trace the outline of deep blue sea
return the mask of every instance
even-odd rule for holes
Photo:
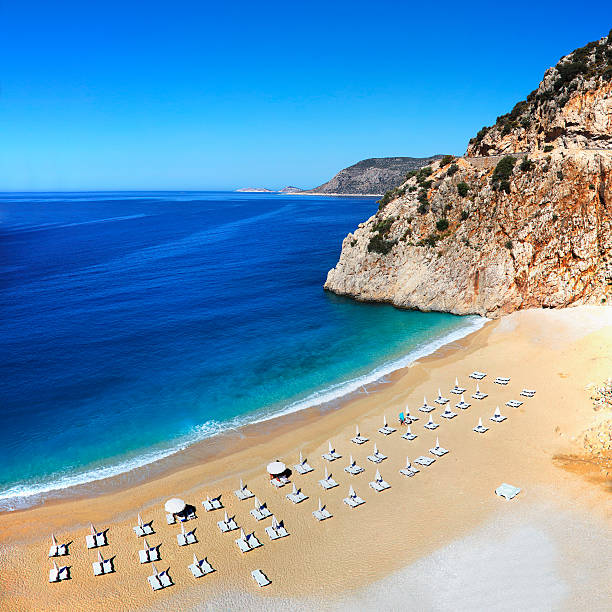
[[[0,509],[20,507],[35,494],[109,476],[152,461],[229,427],[309,406],[358,388],[412,358],[481,324],[475,317],[462,318],[444,314],[401,311],[388,306],[358,303],[322,291],[327,271],[336,264],[344,236],[377,210],[373,198],[334,198],[215,192],[104,192],[98,193],[0,194],[0,447],[3,453],[0,474]]]

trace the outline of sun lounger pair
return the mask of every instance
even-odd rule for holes
[[[161,571],[163,572],[158,572],[153,563],[154,572],[156,572],[147,578],[148,581],[154,591],[156,591],[173,585],[172,579],[170,577],[167,570]]]
[[[341,455],[336,452],[331,443],[330,441],[328,444],[328,452],[322,455],[322,457],[326,460],[331,462],[341,458]]]
[[[441,391],[439,388],[438,392],[438,396],[434,402],[440,405],[444,405],[446,404],[450,401],[449,399],[442,396]]]
[[[449,407],[446,407],[444,411],[440,416],[447,419],[451,419],[457,416],[457,413],[451,411]]]
[[[455,384],[455,385],[453,389],[451,389],[451,393],[458,395],[464,393],[466,389],[461,387],[460,386],[457,378],[456,377]]]
[[[412,466],[410,461],[408,457],[407,458],[405,467],[399,470],[401,474],[402,474],[408,477],[412,477],[418,473],[419,471],[418,469]]]
[[[299,464],[294,465],[294,469],[300,474],[303,475],[313,471],[313,468],[309,465],[307,461],[303,456],[301,452],[300,453]]]
[[[231,532],[229,531],[237,530],[238,526],[235,521],[234,517],[229,517],[226,510],[225,512],[223,520],[217,522],[217,524],[222,533]]]
[[[406,440],[411,441],[417,438],[417,434],[412,433],[410,426],[411,425],[407,425],[407,427],[406,431],[401,437]]]
[[[428,423],[424,425],[424,427],[432,431],[439,427],[439,424],[436,424],[433,420],[433,418],[430,414],[428,421]]]
[[[348,466],[344,468],[344,471],[352,475],[356,475],[364,471],[364,468],[358,466],[356,462],[351,455],[350,457],[350,461]]]
[[[223,508],[223,505],[221,501],[221,496],[216,497],[211,499],[208,495],[206,500],[202,502],[206,512],[208,512],[219,509]]]
[[[322,505],[320,497],[319,499],[318,506],[317,510],[313,511],[313,515],[317,520],[322,521],[332,517],[333,515],[327,510],[325,505]]]
[[[138,514],[138,521],[137,525],[133,527],[133,531],[135,532],[138,537],[143,537],[147,535],[150,535],[154,533],[152,526],[152,521],[145,523],[142,519],[140,514]]]
[[[293,484],[292,492],[285,497],[294,504],[298,504],[309,498],[300,490],[302,489],[297,488],[295,484]]]
[[[54,557],[65,556],[69,554],[68,545],[66,544],[59,545],[53,533],[51,536],[52,542],[49,552],[49,558]]]
[[[424,403],[420,408],[419,406],[419,411],[420,411],[427,413],[431,412],[436,409],[435,408],[427,403],[426,397],[424,397]]]
[[[243,529],[241,529],[241,537],[234,541],[241,552],[244,553],[248,552],[263,545],[260,542],[253,533],[246,535]]]
[[[510,380],[510,377],[496,377],[494,381],[495,384],[504,385],[504,386],[508,384]]]
[[[284,486],[289,483],[288,479],[284,477],[276,477],[270,479],[269,483],[277,488],[280,488]]]
[[[514,400],[508,400],[510,401],[506,402],[506,405],[513,408],[519,408],[523,403],[522,401]]]
[[[250,573],[258,585],[260,587],[264,587],[272,583],[267,576],[259,569],[255,569]]]
[[[407,407],[405,416],[404,423],[409,425],[410,424],[419,420],[420,419],[416,416],[411,415],[409,410]]]
[[[391,485],[384,480],[380,474],[379,470],[377,470],[373,481],[369,483],[369,486],[379,493],[385,490],[390,488]]]
[[[271,512],[267,507],[266,503],[261,503],[256,496],[254,500],[255,507],[249,513],[258,521],[260,521],[270,516],[271,516]]]
[[[145,538],[144,543],[144,549],[138,551],[140,564],[144,564],[155,561],[160,560],[159,549],[158,551],[159,545],[155,546],[150,546]]]
[[[531,398],[536,394],[536,391],[535,390],[523,389],[520,394],[521,396]]]
[[[284,526],[283,521],[278,522],[276,518],[273,514],[272,519],[272,525],[265,528],[265,530],[271,541],[272,540],[276,540],[290,535]]]
[[[507,500],[510,500],[520,493],[521,489],[512,485],[506,483],[502,483],[495,491],[496,495],[503,497]]]
[[[481,392],[478,383],[476,386],[476,391],[472,396],[472,398],[479,400],[481,400],[489,396],[488,395],[488,394]]]
[[[461,401],[456,404],[455,406],[456,408],[464,410],[470,407],[472,405],[470,404],[465,402],[463,394],[461,396]]]
[[[200,560],[199,560],[194,553],[193,562],[188,567],[192,573],[195,578],[199,578],[211,573],[215,571],[215,570],[208,561],[206,557]]]
[[[468,376],[476,380],[481,380],[487,376],[487,374],[483,372],[478,371],[474,371]]]
[[[383,427],[381,427],[378,431],[384,435],[389,435],[395,432],[397,430],[394,428],[389,426],[387,422],[386,415],[384,418]]]
[[[334,488],[338,486],[338,484],[332,477],[328,472],[327,467],[325,469],[325,477],[318,482],[324,489],[328,490]]]
[[[436,438],[436,443],[435,447],[429,450],[429,452],[436,456],[441,457],[448,453],[450,451],[444,448],[439,445],[439,440],[440,439]]]
[[[70,566],[64,566],[58,567],[57,563],[54,560],[52,567],[49,572],[49,582],[54,583],[70,579]]]
[[[352,509],[353,508],[357,507],[365,503],[365,501],[357,495],[352,486],[350,486],[348,496],[343,500],[345,504],[349,505]]]
[[[356,431],[355,435],[352,439],[351,437],[351,442],[352,442],[359,445],[363,444],[369,441],[369,439],[368,438],[361,435],[358,426],[356,426]]]
[[[477,426],[472,429],[477,433],[482,434],[489,430],[488,429],[488,428],[483,425],[482,422],[482,418],[479,418],[479,420]]]
[[[493,416],[490,419],[491,421],[499,423],[503,422],[507,417],[503,416],[500,411],[499,406],[498,406],[495,411]]]
[[[99,576],[109,574],[114,572],[113,559],[104,559],[98,550],[98,561],[92,563],[93,571],[95,576]]]
[[[185,531],[184,527],[181,523],[181,533],[177,534],[177,541],[179,546],[185,546],[197,543],[197,539],[195,533],[195,529],[189,531]]]
[[[414,462],[425,467],[427,467],[434,463],[436,461],[433,458],[424,456],[419,456]]]
[[[251,498],[255,495],[248,489],[247,485],[243,483],[242,478],[240,481],[240,488],[234,492],[237,498],[243,501]]]
[[[99,533],[91,523],[90,525],[91,534],[86,536],[86,544],[88,549],[92,549],[104,546],[108,544],[106,536],[106,530]]]
[[[373,454],[367,457],[368,460],[375,463],[380,463],[388,457],[382,453],[378,450],[376,443],[374,446],[374,450]]]

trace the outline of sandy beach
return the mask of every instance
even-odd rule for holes
[[[593,409],[593,389],[612,375],[612,310],[606,307],[581,307],[562,310],[527,310],[511,314],[393,374],[389,383],[375,385],[335,410],[311,409],[240,430],[190,450],[192,461],[138,485],[86,495],[0,515],[0,610],[188,610],[251,609],[491,610],[609,610],[612,586],[612,477],[609,409]],[[148,542],[161,545],[158,569],[168,569],[175,586],[153,593],[147,581],[152,567],[137,563],[142,542],[132,531],[138,513],[156,529]],[[275,490],[264,471],[267,463],[277,458],[293,467],[301,450],[315,471],[291,478],[310,498],[296,506],[284,498],[291,486]],[[442,419],[440,406],[432,414],[439,429],[426,430],[427,415],[418,411],[424,396],[433,405],[439,387],[453,404],[459,400],[449,392],[457,376],[472,406],[451,420]],[[182,548],[177,545],[178,525],[167,526],[162,503],[175,495],[196,506],[198,518],[185,524],[195,531],[199,543]],[[263,547],[242,555],[234,543],[239,532],[222,534],[216,526],[224,511],[205,512],[200,502],[208,496],[220,495],[226,510],[247,533],[254,530]],[[263,529],[270,521],[256,522],[249,514],[253,500],[239,501],[233,493],[241,478],[286,526],[291,536],[271,542]],[[100,549],[105,558],[113,557],[116,573],[94,578],[91,565],[98,555],[84,546],[90,523],[108,531],[108,545]],[[69,545],[70,555],[59,559],[71,567],[71,579],[58,584],[48,584],[50,533]],[[437,439],[451,452],[409,479],[398,473],[407,460],[428,454]],[[416,440],[402,440],[396,414],[407,406],[418,419],[412,426]],[[207,559],[217,571],[196,581],[188,571],[194,553]],[[469,399],[477,384],[467,375],[476,369],[489,373],[479,386],[489,396],[481,401]],[[521,487],[521,493],[511,502],[494,495],[495,488],[504,482]],[[368,486],[378,468],[391,488],[378,494]],[[366,503],[354,510],[343,503],[351,484]],[[340,486],[325,492],[318,483],[326,465]],[[311,516],[321,498],[334,517],[320,523]],[[260,590],[250,576],[253,569],[262,569],[273,583]],[[330,439],[342,458],[330,464],[321,459]],[[350,454],[366,471],[354,477],[344,472]],[[388,458],[378,466],[367,460],[375,443]],[[371,441],[361,446],[350,443],[356,424]],[[387,437],[379,433],[384,414],[397,431]],[[502,424],[489,421],[497,405],[508,418]],[[479,436],[472,430],[481,416],[489,431]],[[530,400],[518,396],[523,387],[538,390]],[[492,383],[496,375],[512,378],[506,387]],[[525,401],[518,409],[504,406],[510,399]]]

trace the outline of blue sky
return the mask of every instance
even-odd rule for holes
[[[537,86],[545,69],[571,50],[606,34],[612,25],[610,3],[593,0],[585,12],[567,1],[519,3],[497,2],[296,2],[118,2],[90,3],[81,1],[3,3],[2,68],[0,75],[0,190],[181,189],[224,189],[245,186],[314,186],[330,178],[336,171],[363,158],[395,155],[424,156],[439,153],[462,154],[469,138]]]

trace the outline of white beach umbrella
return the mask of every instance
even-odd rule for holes
[[[387,418],[386,420],[386,415],[384,415],[384,421],[383,426],[384,428],[388,427]]]
[[[144,546],[144,550],[149,550],[151,548],[148,543],[146,539],[147,538],[143,538]]]
[[[174,514],[182,512],[186,506],[186,502],[179,498],[172,498],[166,502],[164,507],[166,512],[169,513]]]
[[[285,472],[287,468],[285,464],[279,461],[275,461],[268,464],[267,468],[267,472],[272,475],[279,475]]]
[[[356,437],[360,437],[360,434],[358,425],[356,425]]]
[[[300,450],[299,460],[299,464],[303,464],[304,462],[303,455],[301,451]]]
[[[356,497],[356,494],[354,489],[352,485],[349,488],[349,497],[352,498]]]
[[[380,480],[381,482],[382,478],[378,469],[376,471],[375,477],[375,481],[379,482]]]
[[[409,457],[407,457],[406,460],[406,469],[410,469],[411,465],[411,463]]]
[[[436,442],[435,449],[441,448],[440,447],[439,443],[439,439],[438,437],[436,438]]]

